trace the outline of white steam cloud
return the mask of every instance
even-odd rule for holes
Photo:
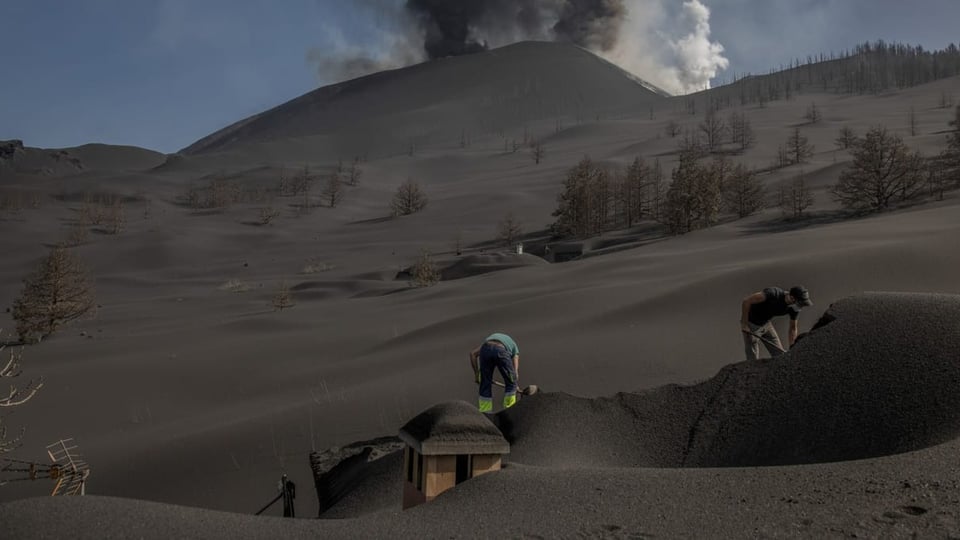
[[[612,11],[621,15],[606,20],[613,30],[596,35],[613,36],[601,45],[585,39],[584,44],[594,52],[636,76],[673,94],[685,94],[709,88],[711,79],[730,65],[719,42],[711,41],[710,10],[701,0],[684,0],[678,11],[676,0],[602,0],[608,4],[624,8]],[[334,27],[327,28],[325,46],[308,52],[308,59],[324,82],[340,81],[382,70],[406,66],[426,60],[428,56],[424,48],[426,35],[420,22],[400,0],[359,0],[354,5],[370,23],[369,34],[379,41],[371,44],[366,36],[363,48],[352,43]],[[509,10],[493,11],[469,26],[469,38],[490,47],[496,47],[527,39],[570,40],[569,35],[562,35],[553,24],[561,21],[544,20],[544,13],[552,13],[548,8],[568,0],[524,0],[516,6],[539,6],[537,24],[529,24],[522,17],[504,18],[498,15]],[[490,5],[502,5],[500,1],[489,0]]]

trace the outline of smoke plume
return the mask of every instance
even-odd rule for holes
[[[325,80],[342,80],[381,70],[408,65],[424,60],[475,53],[523,40],[548,40],[572,43],[590,50],[639,77],[672,93],[686,93],[708,88],[711,79],[728,66],[721,44],[710,40],[709,9],[699,0],[684,0],[678,11],[674,0],[358,0],[356,9],[371,15],[373,34],[381,40],[376,46],[354,47],[333,27],[327,34],[330,44],[322,50],[310,51],[308,58]]]
[[[454,2],[446,0],[406,0],[405,8],[416,20],[424,37],[424,51],[429,59],[479,52],[493,46],[499,46],[518,39],[550,39],[569,42],[588,48],[601,51],[610,50],[616,44],[621,23],[626,12],[623,0],[465,0]]]

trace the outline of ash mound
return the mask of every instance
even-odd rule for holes
[[[789,352],[778,359],[742,362],[724,367],[715,377],[694,386],[668,385],[648,391],[590,399],[562,393],[541,392],[522,398],[518,405],[490,416],[511,446],[505,462],[552,469],[745,467],[821,463],[865,459],[924,449],[958,437],[960,429],[960,295],[937,294],[869,293],[846,298],[831,305],[810,332],[803,335]],[[343,502],[324,512],[322,517],[356,517],[387,508],[399,509],[399,499],[392,502],[364,493],[397,492],[402,488],[396,470],[399,452],[389,461],[371,462],[356,484],[344,490]]]
[[[504,252],[502,253],[488,253],[465,256],[441,270],[441,280],[456,280],[491,272],[529,266],[549,265],[547,261],[535,255]]]
[[[497,415],[496,422],[511,445],[510,461],[532,465],[562,467],[724,467],[802,464],[863,459],[917,450],[952,440],[960,431],[960,295],[888,293],[869,293],[841,300],[832,305],[809,333],[802,336],[788,354],[778,359],[739,363],[723,368],[715,377],[698,385],[682,387],[673,385],[638,394],[623,393],[610,398],[584,399],[562,394],[538,394]]]

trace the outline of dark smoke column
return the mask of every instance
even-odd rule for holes
[[[406,0],[406,9],[417,21],[424,36],[424,49],[430,59],[481,52],[488,48],[484,37],[509,34],[520,39],[548,39],[573,43],[596,51],[608,51],[616,45],[622,21],[627,12],[622,0]]]
[[[470,35],[472,25],[483,16],[487,2],[483,0],[450,1],[446,0],[407,0],[407,9],[415,15],[425,35],[424,48],[430,59],[476,53],[487,49],[486,44],[473,40]]]
[[[621,0],[568,0],[563,3],[558,20],[553,28],[555,37],[558,41],[568,41],[586,48],[602,51],[609,51],[616,45],[622,21],[628,11]]]

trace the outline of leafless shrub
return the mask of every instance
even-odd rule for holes
[[[423,250],[419,258],[411,269],[412,284],[417,287],[428,287],[434,285],[440,281],[440,271],[434,263],[430,254],[427,250]]]
[[[268,225],[272,223],[274,219],[280,216],[280,211],[273,206],[272,205],[268,206],[259,208],[259,223],[262,225]]]
[[[277,312],[294,306],[295,305],[290,288],[285,282],[281,282],[276,290],[272,299],[272,305]]]
[[[247,284],[238,279],[231,279],[226,282],[222,284],[218,287],[219,290],[224,291],[236,293],[247,292],[252,288]]]
[[[301,271],[302,274],[314,274],[321,273],[333,270],[335,266],[331,264],[313,259],[309,259]]]
[[[82,245],[88,240],[89,234],[89,225],[79,220],[70,226],[65,243],[66,247],[76,247]]]
[[[398,189],[391,202],[391,211],[394,216],[401,216],[410,215],[418,212],[426,208],[428,201],[427,197],[418,183],[413,180],[408,178]]]

